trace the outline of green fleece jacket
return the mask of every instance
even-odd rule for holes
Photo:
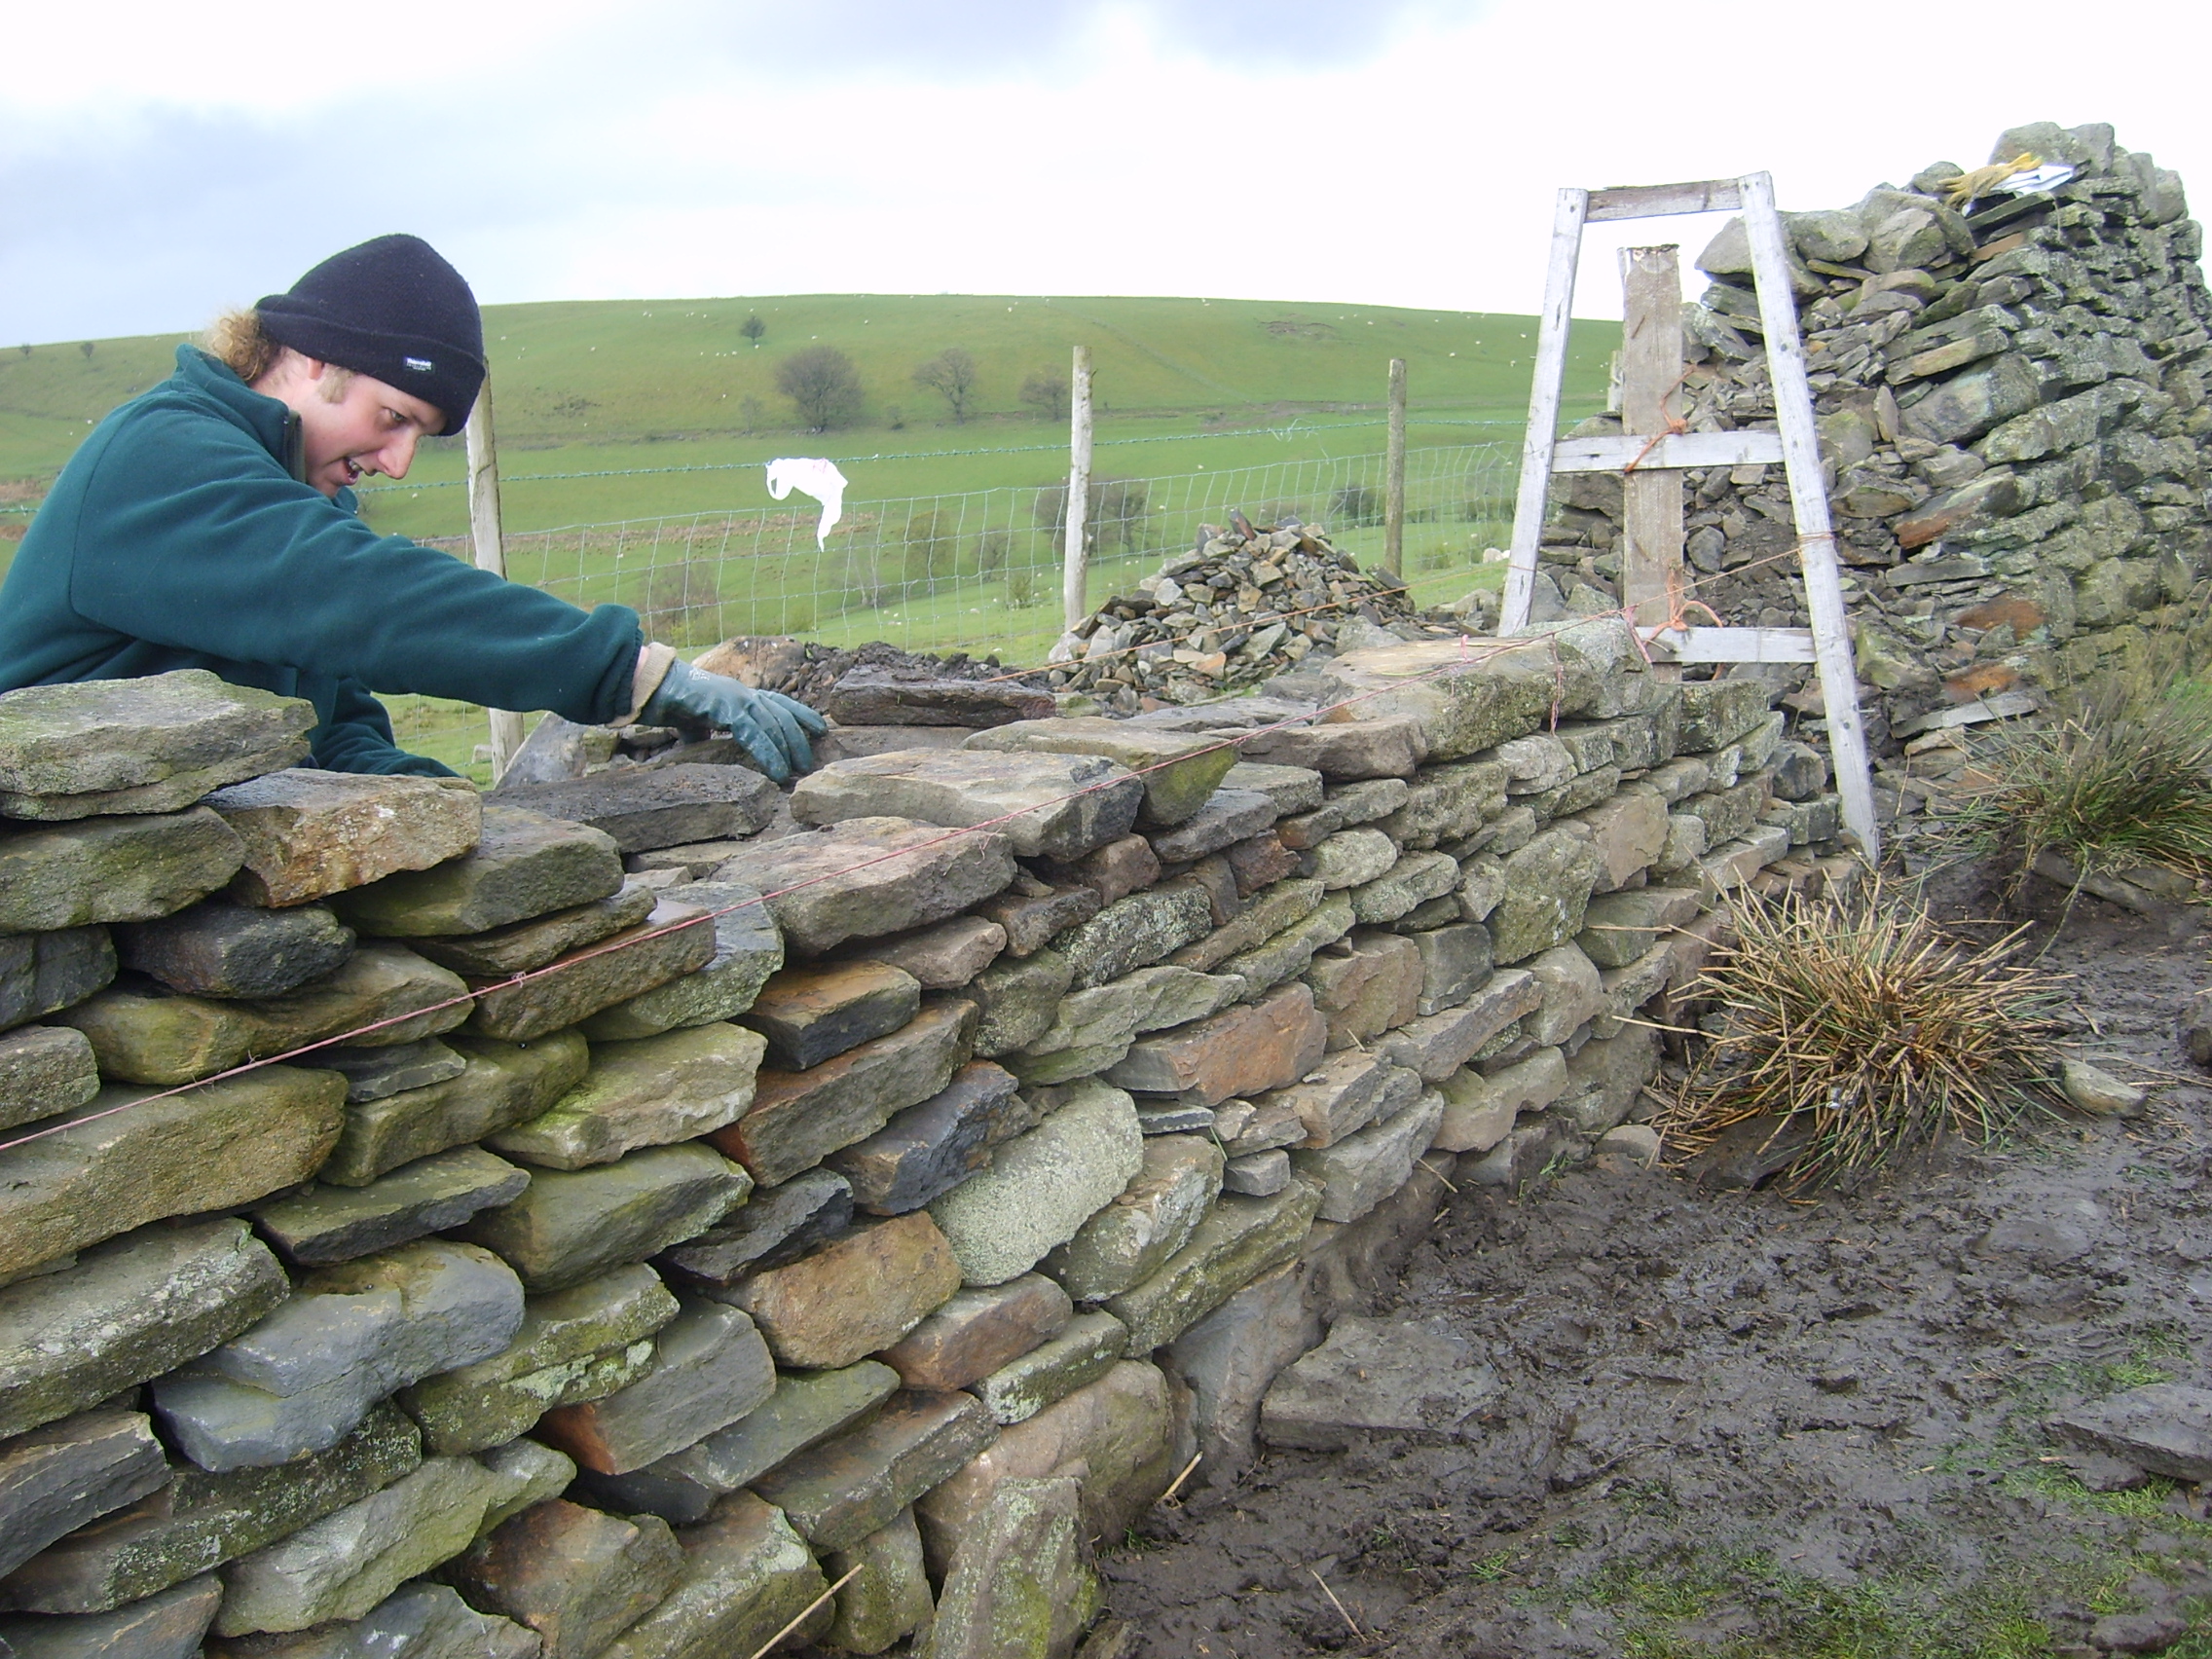
[[[587,611],[397,535],[379,535],[356,516],[350,491],[331,499],[292,476],[286,462],[293,415],[282,403],[252,391],[225,365],[191,347],[179,348],[174,377],[110,414],[67,462],[25,535],[0,592],[0,689],[204,668],[228,681],[312,701],[320,719],[311,736],[315,766],[336,771],[446,774],[439,762],[401,752],[376,693],[417,693],[521,711],[548,710],[584,724],[617,720],[629,714],[642,635],[635,611],[613,604]]]

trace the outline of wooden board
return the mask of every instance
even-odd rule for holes
[[[1610,187],[1589,193],[1587,221],[1598,222],[1734,210],[1741,205],[1739,180],[1723,179],[1649,186]]]
[[[1683,369],[1678,247],[1668,245],[1625,248],[1621,253],[1624,288],[1621,413],[1625,436],[1649,445],[1653,434],[1666,434],[1676,412]],[[1671,593],[1680,584],[1684,536],[1683,480],[1678,469],[1640,466],[1623,480],[1621,598],[1632,618],[1641,625],[1664,624],[1671,614]]]
[[[1554,446],[1553,472],[1619,471],[1635,461],[1639,471],[1782,462],[1784,456],[1779,433],[1749,429],[1745,431],[1665,434],[1654,447],[1647,436],[1561,437]]]
[[[1587,198],[1585,190],[1569,187],[1559,191],[1532,380],[1530,403],[1514,521],[1514,533],[1501,609],[1500,632],[1509,633],[1527,624],[1546,510],[1568,343],[1569,322]]]
[[[1699,627],[1677,629],[1663,627],[1641,629],[1655,658],[1678,663],[1812,662],[1818,659],[1811,630],[1747,627]]]

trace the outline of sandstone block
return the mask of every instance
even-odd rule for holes
[[[592,1046],[590,1067],[581,1081],[547,1112],[489,1136],[490,1145],[534,1166],[569,1170],[608,1163],[637,1149],[693,1139],[735,1121],[752,1102],[764,1044],[758,1033],[717,1022],[625,1043],[604,1043]]]
[[[506,1619],[474,1611],[450,1586],[418,1581],[401,1587],[359,1620],[318,1627],[299,1633],[258,1636],[218,1650],[231,1654],[251,1654],[253,1659],[352,1659],[369,1653],[387,1659],[539,1659],[539,1639],[530,1631]]]
[[[528,1431],[547,1410],[604,1397],[627,1385],[654,1362],[653,1334],[678,1315],[679,1304],[648,1267],[632,1264],[569,1289],[526,1297],[523,1320],[509,1344],[497,1354],[419,1382],[400,1392],[399,1401],[422,1427],[426,1447],[437,1454],[480,1452],[501,1445]]]
[[[1236,918],[1191,944],[1174,952],[1168,961],[1173,965],[1209,973],[1237,956],[1250,951],[1310,915],[1323,900],[1321,883],[1311,880],[1284,880],[1254,899]]]
[[[751,1008],[760,988],[784,962],[783,939],[755,889],[730,882],[693,882],[671,885],[660,894],[665,902],[706,907],[713,915],[714,954],[705,966],[587,1016],[579,1027],[592,1041],[623,1041],[655,1035],[662,1031],[734,1018]]]
[[[1495,970],[1482,987],[1461,1006],[1417,1020],[1387,1034],[1376,1046],[1376,1051],[1392,1064],[1415,1070],[1425,1083],[1437,1084],[1467,1062],[1510,1025],[1540,1008],[1544,989],[1532,974],[1521,969]]]
[[[944,1235],[927,1212],[918,1212],[858,1225],[850,1234],[792,1263],[759,1272],[728,1292],[730,1300],[754,1315],[777,1359],[787,1366],[836,1369],[897,1342],[958,1289],[960,1268]]]
[[[259,1228],[291,1264],[304,1268],[332,1264],[370,1254],[459,1225],[480,1210],[510,1202],[529,1186],[528,1173],[477,1147],[463,1146],[406,1165],[363,1187],[313,1186],[310,1191],[258,1205],[251,1211]]]
[[[1602,1010],[1593,1022],[1592,1036],[1608,1040],[1619,1035],[1622,1024],[1652,999],[1669,989],[1677,961],[1673,950],[1661,944],[1625,967],[1601,972]]]
[[[922,1659],[1008,1659],[1017,1654],[1066,1659],[1105,1598],[1086,1552],[1080,1513],[1080,1483],[1070,1476],[1052,1480],[1002,1480],[973,1523],[945,1578],[943,1597]]]
[[[1102,907],[1153,884],[1161,875],[1160,862],[1145,837],[1131,834],[1107,843],[1070,864],[1045,862],[1041,866],[1046,877],[1057,886],[1085,885],[1096,892]]]
[[[1255,1004],[1241,1006],[1177,1029],[1142,1039],[1106,1076],[1120,1087],[1151,1093],[1174,1093],[1186,1104],[1216,1105],[1234,1095],[1250,1095],[1289,1083],[1311,1069],[1324,1052],[1327,1031],[1308,987],[1292,984]]]
[[[1231,845],[1222,855],[1229,866],[1239,897],[1247,900],[1277,883],[1297,874],[1303,861],[1300,855],[1284,846],[1279,837],[1270,831]]]
[[[835,1619],[826,1640],[842,1650],[863,1654],[880,1653],[905,1636],[926,1627],[934,1613],[934,1601],[919,1534],[910,1507],[885,1528],[847,1550],[829,1552],[824,1565],[832,1582],[844,1581],[857,1568],[858,1572],[837,1595]]]
[[[311,1177],[337,1140],[345,1084],[336,1074],[271,1066],[252,1074],[156,1099],[142,1089],[110,1086],[55,1132],[0,1153],[0,1279],[20,1276],[26,1270],[159,1219],[241,1205]]]
[[[1325,1343],[1285,1370],[1266,1395],[1260,1419],[1260,1432],[1270,1444],[1317,1451],[1342,1451],[1375,1433],[1450,1436],[1502,1391],[1496,1374],[1466,1342],[1412,1321],[1344,1316],[1337,1321]]]
[[[1322,804],[1324,779],[1316,769],[1241,759],[1224,778],[1222,789],[1257,793],[1268,796],[1279,816],[1305,813],[1318,808]]]
[[[1095,1083],[1074,1087],[1036,1126],[1001,1145],[991,1166],[935,1200],[930,1209],[950,1244],[964,1281],[973,1285],[1000,1284],[1027,1272],[1052,1247],[1073,1237],[1086,1221],[1122,1192],[1143,1165],[1143,1138],[1129,1095]]]
[[[481,839],[473,852],[428,869],[401,872],[333,898],[340,918],[364,934],[401,938],[480,933],[606,899],[622,888],[621,860],[612,838],[598,830],[503,804],[488,803],[483,807]]]
[[[283,1301],[290,1288],[276,1261],[239,1220],[223,1219],[150,1226],[79,1255],[74,1267],[0,1289],[0,1437],[17,1435],[116,1395],[227,1341]]]
[[[1506,811],[1509,766],[1500,758],[1423,768],[1413,780],[1404,804],[1383,818],[1380,827],[1401,848],[1425,849],[1474,836],[1486,821]],[[1513,747],[1501,746],[1500,756]]]
[[[1412,720],[1358,719],[1261,732],[1238,743],[1244,760],[1309,769],[1332,781],[1407,778],[1413,775],[1426,750],[1419,723]]]
[[[1570,1084],[1565,1097],[1578,1126],[1591,1135],[1601,1134],[1620,1124],[1627,1116],[1643,1085],[1648,1081],[1657,1067],[1659,1032],[1647,1026],[1625,1026],[1617,1037],[1588,1041],[1567,1062]]]
[[[1604,871],[1603,858],[1587,841],[1564,829],[1546,830],[1505,861],[1503,895],[1488,919],[1496,961],[1514,964],[1572,938],[1581,931],[1588,898]]]
[[[1044,1267],[1072,1297],[1092,1303],[1116,1294],[1150,1276],[1186,1242],[1221,1192],[1224,1161],[1221,1149],[1204,1138],[1189,1135],[1148,1136],[1143,1143],[1141,1167],[1125,1189],[1083,1225],[1074,1236],[1046,1256]]]
[[[1770,683],[1759,679],[1728,679],[1681,683],[1681,719],[1678,753],[1693,755],[1718,750],[1749,733],[1766,718],[1774,690]]]
[[[465,1057],[437,1039],[423,1039],[416,1042],[384,1048],[325,1047],[313,1051],[317,1069],[334,1070],[348,1078],[348,1104],[363,1104],[459,1077],[467,1069]]]
[[[600,1659],[744,1659],[767,1644],[826,1590],[828,1584],[807,1548],[782,1512],[747,1493],[719,1506],[711,1520],[679,1535],[684,1553],[683,1571],[675,1589],[603,1653]],[[827,1604],[800,1623],[794,1634],[803,1640],[821,1635],[833,1616]]]
[[[233,881],[232,894],[248,904],[289,906],[367,884],[398,871],[424,869],[473,850],[481,832],[481,802],[474,789],[461,780],[353,774],[296,768],[258,777],[216,791],[204,803],[226,821],[245,844],[244,866]]]
[[[1309,1131],[1282,1091],[1276,1090],[1261,1097],[1261,1101],[1232,1100],[1211,1113],[1210,1134],[1229,1158],[1234,1159],[1275,1148],[1297,1145],[1307,1139]]]
[[[1356,935],[1316,954],[1305,977],[1312,988],[1314,1005],[1327,1024],[1327,1044],[1332,1051],[1366,1042],[1416,1018],[1424,976],[1420,952],[1411,940],[1401,936],[1369,933]]]
[[[920,1389],[962,1389],[1058,1334],[1073,1316],[1068,1293],[1043,1274],[1029,1273],[996,1286],[961,1289],[878,1358],[896,1370],[903,1386]]]
[[[206,670],[182,670],[156,676],[21,687],[0,697],[0,814],[18,818],[74,819],[91,814],[163,813],[189,804],[219,786],[295,763],[307,756],[304,735],[314,722],[313,705],[254,688],[228,684]]]
[[[1383,874],[1351,890],[1348,895],[1355,920],[1372,926],[1403,918],[1426,901],[1453,893],[1461,881],[1457,863],[1442,852],[1415,852],[1398,859]]]
[[[1601,968],[1623,968],[1658,944],[1664,935],[1695,918],[1700,905],[1697,889],[1648,886],[1624,892],[1603,894],[1593,899],[1585,914],[1585,927],[1576,943]]]
[[[529,1191],[510,1204],[479,1214],[458,1233],[499,1253],[534,1291],[573,1286],[624,1264],[639,1261],[705,1231],[745,1199],[753,1185],[746,1172],[700,1144],[683,1144],[637,1151],[610,1164],[571,1172],[545,1170],[535,1173]]]
[[[830,1155],[828,1163],[849,1181],[855,1204],[873,1213],[891,1215],[917,1209],[991,1163],[991,1149],[1033,1124],[1036,1115],[1018,1093],[1015,1078],[998,1066],[977,1060],[962,1067],[942,1091],[898,1115],[878,1133]]]
[[[1409,934],[1419,953],[1423,971],[1418,1013],[1421,1016],[1431,1015],[1461,1003],[1488,977],[1493,962],[1489,931],[1479,923],[1456,922]]]
[[[1051,1027],[1014,1058],[1014,1068],[1025,1083],[1047,1085],[1070,1081],[1104,1070],[1122,1058],[1138,1033],[1179,1025],[1208,1015],[1238,1000],[1245,988],[1242,979],[1231,976],[1212,977],[1167,963],[1138,970],[1110,982],[1063,997]]]
[[[575,1024],[608,1008],[705,967],[716,953],[716,930],[703,908],[663,899],[643,924],[564,958],[521,981],[476,981],[477,1002],[468,1026],[473,1033],[505,1041],[522,1042]]]
[[[1222,788],[1197,812],[1166,830],[1155,832],[1150,838],[1156,856],[1164,864],[1182,864],[1218,852],[1268,830],[1281,813],[1267,793]]]
[[[351,955],[355,938],[326,907],[312,904],[286,910],[259,908],[214,898],[171,916],[150,922],[119,925],[115,932],[116,955],[123,966],[149,975],[174,991],[216,997],[250,998],[279,995],[334,972]]]
[[[657,1333],[653,1360],[633,1382],[596,1401],[553,1407],[539,1419],[535,1436],[568,1453],[580,1466],[606,1474],[626,1474],[693,1444],[763,1404],[775,1390],[775,1366],[753,1321],[737,1308],[696,1301]]]
[[[622,853],[636,853],[690,843],[748,836],[767,826],[781,799],[772,781],[743,766],[677,763],[606,772],[579,779],[536,784],[502,785],[492,797],[496,802],[598,830],[611,836]]]
[[[661,1260],[682,1281],[724,1291],[758,1270],[790,1262],[850,1230],[854,1208],[851,1187],[843,1175],[818,1167],[775,1187],[758,1189],[719,1225],[676,1247]]]
[[[13,830],[0,834],[0,933],[46,932],[96,923],[144,921],[170,914],[221,888],[240,867],[244,851],[239,836],[212,811],[198,807],[156,816],[101,818],[52,828]]]
[[[1470,1068],[1453,1074],[1439,1086],[1446,1104],[1433,1146],[1448,1153],[1486,1153],[1505,1138],[1520,1113],[1539,1111],[1564,1095],[1569,1083],[1565,1057],[1558,1048],[1545,1048],[1486,1077]]]
[[[645,922],[659,900],[654,888],[632,877],[612,896],[476,935],[422,939],[413,946],[420,954],[457,973],[481,977],[499,977],[538,970],[570,952],[579,950]]]
[[[1188,885],[1146,889],[1106,907],[1087,922],[1067,930],[1053,940],[1053,948],[1074,965],[1073,987],[1085,990],[1117,978],[1135,969],[1162,961],[1178,949],[1203,938],[1214,929],[1211,908],[1203,892]]]
[[[1116,1537],[1161,1494],[1189,1457],[1187,1435],[1165,1378],[1156,1366],[1127,1360],[1021,1423],[1000,1430],[997,1439],[915,1506],[932,1572],[949,1571],[994,1495],[1006,1482],[1060,1477],[1080,1481],[1085,1536]]]
[[[1592,845],[1605,866],[1596,884],[1601,892],[1613,892],[1655,862],[1665,847],[1669,804],[1659,792],[1644,785],[1631,784],[1606,800],[1577,814],[1577,821],[1590,830]]]
[[[1303,872],[1331,892],[1361,886],[1385,874],[1399,859],[1399,849],[1382,830],[1359,828],[1341,830],[1312,846]]]
[[[1283,1193],[1265,1198],[1223,1197],[1195,1230],[1189,1241],[1151,1277],[1109,1299],[1104,1306],[1129,1329],[1128,1352],[1140,1355],[1170,1342],[1246,1283],[1296,1255],[1320,1206],[1321,1188],[1296,1179]]]
[[[147,1418],[140,1413],[109,1410],[84,1413],[46,1424],[0,1446],[0,1578],[58,1538],[159,1489],[169,1480],[169,1469]]]
[[[1337,784],[1325,790],[1322,803],[1313,810],[1279,821],[1274,830],[1285,846],[1297,850],[1309,850],[1344,829],[1382,819],[1404,806],[1410,798],[1410,787],[1403,777],[1393,776]]]
[[[112,1612],[56,1617],[0,1618],[0,1641],[7,1644],[17,1659],[196,1659],[203,1637],[222,1599],[221,1583],[211,1575],[205,1575]]]
[[[1204,805],[1237,757],[1235,750],[1216,739],[1139,726],[1097,717],[1019,721],[974,735],[964,743],[965,750],[1100,756],[1141,776],[1144,787],[1142,814],[1148,824],[1162,827],[1182,823]]]
[[[99,1082],[91,1046],[83,1034],[69,1027],[25,1026],[0,1033],[0,1129],[67,1112],[90,1101],[98,1091]]]
[[[580,1488],[598,1501],[626,1511],[646,1510],[680,1526],[696,1525],[717,1503],[807,1448],[868,1419],[899,1387],[899,1376],[883,1364],[864,1361],[838,1370],[779,1373],[771,1399],[732,1425],[644,1469],[622,1476],[582,1475]]]
[[[977,1056],[996,1058],[1028,1046],[1051,1024],[1061,998],[1073,983],[1075,964],[1060,952],[1047,948],[1023,960],[1003,960],[978,974],[962,994],[979,1010],[973,1051]]]
[[[920,679],[857,669],[842,677],[831,689],[825,713],[840,725],[947,725],[980,729],[1021,720],[1052,718],[1055,708],[1051,692],[1013,682],[945,678]]]
[[[1331,894],[1308,912],[1252,947],[1232,956],[1220,965],[1222,973],[1243,978],[1251,988],[1246,997],[1254,998],[1306,971],[1317,953],[1347,934],[1353,924],[1352,904],[1346,895]],[[1318,882],[1284,883],[1285,888],[1318,888]]]
[[[717,868],[716,879],[745,883],[771,897],[766,903],[790,948],[801,956],[820,955],[848,940],[903,933],[952,916],[1008,886],[1015,874],[1010,842],[992,830],[949,837],[944,830],[893,816],[850,819],[821,831],[750,844]]]
[[[1144,793],[1143,783],[1112,760],[1089,755],[1044,756],[980,753],[974,749],[911,750],[833,762],[798,780],[791,798],[793,816],[800,823],[821,825],[888,813],[951,829],[985,824],[1007,836],[1017,856],[1074,860],[1128,832]]]
[[[904,1393],[895,1396],[870,1422],[797,1455],[753,1484],[757,1494],[784,1510],[794,1526],[817,1549],[848,1549],[894,1520],[901,1510],[952,1475],[997,1436],[997,1426],[974,1397],[961,1393]]]
[[[418,1379],[483,1359],[506,1346],[523,1318],[522,1287],[511,1272],[490,1251],[441,1240],[424,1240],[309,1274],[289,1300],[242,1334],[155,1383],[153,1403],[171,1437],[198,1466],[214,1471],[271,1465],[335,1445],[357,1425],[376,1402]]]
[[[1564,943],[1530,959],[1526,969],[1534,977],[1542,990],[1541,1006],[1524,1021],[1524,1034],[1539,1045],[1559,1044],[1598,1013],[1604,1002],[1598,967],[1576,945]]]
[[[277,1467],[210,1474],[181,1463],[155,1499],[69,1535],[23,1566],[0,1586],[0,1604],[18,1610],[52,1614],[100,1613],[139,1601],[297,1531],[319,1517],[364,1497],[406,1474],[421,1462],[420,1440],[412,1424],[389,1406],[379,1406],[350,1436],[330,1449]]]
[[[1432,1089],[1392,1118],[1372,1124],[1323,1149],[1300,1149],[1290,1156],[1296,1172],[1323,1188],[1318,1220],[1343,1223],[1356,1220],[1405,1184],[1416,1162],[1432,1145],[1446,1106],[1445,1097]]]
[[[303,1629],[332,1619],[357,1619],[373,1610],[401,1583],[461,1553],[474,1539],[488,1512],[510,1484],[483,1463],[464,1457],[434,1457],[381,1491],[321,1518],[286,1538],[232,1563],[225,1572],[226,1592],[214,1628],[222,1636]]]
[[[421,1158],[482,1139],[512,1124],[538,1117],[579,1083],[589,1067],[586,1042],[574,1032],[558,1032],[523,1045],[470,1037],[454,1039],[465,1065],[458,1077],[347,1105],[339,1142],[318,1173],[323,1182],[356,1187]]]
[[[1303,1132],[1300,1140],[1286,1143],[1324,1147],[1364,1126],[1376,1116],[1389,1089],[1393,1072],[1401,1069],[1369,1051],[1354,1049],[1332,1053],[1297,1082],[1260,1096],[1253,1104],[1262,1115],[1278,1110],[1293,1113]]]
[[[973,1003],[950,1001],[926,1007],[902,1030],[866,1043],[802,1072],[764,1068],[757,1076],[753,1106],[741,1119],[712,1136],[717,1146],[743,1163],[762,1185],[777,1185],[822,1161],[830,1154],[876,1132],[896,1114],[941,1091],[967,1058],[977,1018]]]
[[[649,1514],[624,1519],[557,1499],[514,1517],[479,1541],[448,1570],[479,1604],[498,1612],[537,1633],[543,1659],[590,1659],[664,1599],[682,1576],[683,1553],[666,1522]]]
[[[1081,883],[1055,888],[1033,876],[1017,875],[1014,887],[977,906],[977,914],[1005,931],[1011,955],[1025,957],[1045,947],[1055,936],[1091,919],[1101,907],[1097,889]]]
[[[1111,1313],[1096,1311],[1076,1317],[1062,1332],[974,1383],[971,1389],[999,1424],[1021,1422],[1071,1392],[1102,1377],[1123,1359],[1128,1332]]]
[[[1281,1192],[1289,1185],[1294,1173],[1289,1154],[1281,1149],[1271,1149],[1242,1155],[1227,1161],[1224,1169],[1223,1190],[1230,1193],[1254,1197],[1270,1197]]]
[[[912,976],[924,990],[957,989],[966,985],[1009,947],[1005,928],[978,916],[961,916],[906,935],[872,941],[866,947],[868,959],[887,964]]]
[[[905,1025],[920,1008],[920,985],[909,974],[878,961],[861,961],[789,968],[767,980],[742,1023],[762,1034],[777,1066],[792,1071],[803,1070]]]
[[[1418,722],[1427,761],[1440,762],[1461,758],[1538,729],[1559,712],[1585,713],[1595,679],[1580,653],[1558,633],[1523,644],[1489,643],[1482,657],[1459,669],[1463,649],[1456,640],[1373,647],[1343,653],[1329,668],[1331,678],[1366,699],[1360,705],[1366,719],[1409,719]]]

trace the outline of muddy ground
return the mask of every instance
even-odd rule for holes
[[[1236,1484],[1158,1512],[1102,1557],[1114,1612],[1134,1628],[1133,1654],[1166,1659],[1272,1659],[1325,1652],[1469,1659],[1598,1655],[2086,1655],[2130,1636],[2179,1655],[2212,1656],[2212,1533],[2198,1491],[2158,1481],[2133,1492],[2090,1493],[2044,1425],[2051,1411],[2149,1381],[2212,1382],[2212,1096],[2173,1036],[2178,1005],[2212,977],[2212,935],[2186,936],[2085,898],[2054,940],[2049,892],[2033,897],[2048,967],[2077,977],[2080,1054],[2155,1090],[2136,1120],[2045,1120],[2013,1141],[1808,1202],[1778,1192],[1706,1193],[1672,1175],[1572,1171],[1520,1198],[1465,1188],[1412,1263],[1396,1309],[1481,1345],[1506,1386],[1495,1411],[1449,1444],[1376,1441],[1343,1454],[1271,1451]],[[1987,917],[1995,902],[1962,886],[1939,907]]]

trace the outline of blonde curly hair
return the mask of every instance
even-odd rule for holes
[[[217,317],[203,336],[203,349],[234,371],[250,387],[276,366],[288,349],[267,332],[256,310],[232,310]],[[335,403],[343,396],[354,371],[332,364],[319,385],[320,396]]]

